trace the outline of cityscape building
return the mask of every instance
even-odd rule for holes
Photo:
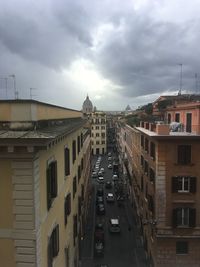
[[[200,189],[198,180],[200,175],[199,167],[199,155],[198,151],[200,148],[199,119],[200,111],[198,102],[193,103],[181,103],[168,108],[164,115],[165,121],[157,123],[141,122],[140,127],[131,127],[123,123],[117,123],[117,135],[118,149],[126,178],[127,177],[129,197],[137,215],[137,223],[141,230],[144,245],[149,259],[152,265],[157,267],[166,266],[200,266],[200,256],[198,252],[200,245],[200,241],[199,195]],[[174,121],[179,122],[184,127],[177,127],[175,131],[172,131],[169,123]]]
[[[106,113],[98,111],[92,113],[90,118],[91,124],[91,134],[92,150],[92,154],[96,155],[97,154],[105,154],[107,151],[107,136],[106,117]]]
[[[83,114],[91,114],[93,111],[93,105],[90,99],[89,98],[88,94],[86,98],[84,101],[82,106],[82,110]]]
[[[0,167],[1,171],[0,188],[0,210],[1,214],[0,227],[0,252],[1,266],[8,267],[46,267],[77,266],[80,255],[80,241],[84,233],[84,225],[86,219],[90,188],[89,179],[90,174],[91,150],[90,131],[85,128],[85,122],[80,111],[65,108],[32,100],[0,100]]]

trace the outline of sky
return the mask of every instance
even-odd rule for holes
[[[176,95],[180,89],[182,93],[200,93],[200,0],[189,1],[183,0],[95,0],[1,0],[0,17],[0,99],[13,99],[17,97],[21,99],[32,99],[65,107],[80,110],[83,102],[88,94],[93,104],[99,110],[124,110],[128,104],[133,109],[156,100],[161,95]]]

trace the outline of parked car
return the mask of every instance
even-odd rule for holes
[[[114,174],[112,177],[113,181],[117,181],[118,179],[118,175]]]
[[[104,245],[104,227],[103,223],[98,223],[95,225],[94,240],[96,242],[101,241]]]
[[[103,196],[104,194],[104,192],[103,187],[98,187],[97,190],[96,195],[99,196]]]
[[[97,178],[98,177],[98,173],[95,171],[93,171],[92,174],[92,178]]]
[[[115,218],[113,218],[109,220],[109,229],[110,233],[120,233],[121,229],[120,228],[119,219]]]
[[[108,154],[109,157],[113,155],[112,154],[110,151]]]
[[[100,170],[98,173],[99,178],[101,176],[103,176],[103,172]]]
[[[108,164],[108,169],[112,169],[112,164]]]
[[[106,201],[110,203],[113,203],[115,200],[113,193],[108,193],[106,197]]]
[[[104,174],[105,171],[103,167],[101,167],[100,171]]]
[[[104,215],[105,213],[105,208],[104,204],[100,203],[101,204],[97,204],[96,207],[96,214],[99,215]]]
[[[99,178],[98,176],[98,182],[101,184],[105,183],[104,182],[104,177],[100,176]]]
[[[103,196],[96,196],[96,204],[103,204],[104,203],[104,199]]]
[[[105,186],[107,189],[111,189],[112,187],[112,182],[111,181],[107,181],[105,185]]]
[[[108,157],[108,161],[111,162],[112,161],[112,157]]]
[[[100,241],[96,242],[95,241],[94,248],[94,252],[95,256],[103,256],[104,252],[104,246],[102,242]]]

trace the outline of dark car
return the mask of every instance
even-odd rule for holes
[[[104,252],[104,246],[102,242],[98,241],[99,242],[94,243],[94,252],[95,256],[103,256]]]
[[[110,189],[112,188],[112,182],[111,181],[107,181],[105,185],[105,188]]]
[[[103,196],[104,195],[104,191],[102,187],[101,187],[97,188],[97,190],[96,195],[99,196]]]
[[[97,204],[96,207],[96,214],[99,215],[104,215],[105,213],[105,208],[104,204],[100,203],[101,204]]]
[[[97,196],[96,199],[96,204],[103,204],[104,202],[104,200],[103,196]]]
[[[94,238],[95,242],[101,241],[104,245],[104,225],[101,223],[97,223],[95,226]]]

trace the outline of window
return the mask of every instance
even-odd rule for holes
[[[99,137],[99,133],[96,133],[96,137]]]
[[[143,176],[141,176],[141,191],[143,191],[144,187],[144,183]]]
[[[53,258],[57,256],[59,251],[59,225],[57,225],[53,230],[51,235],[49,239],[48,246],[48,266],[52,266]]]
[[[105,133],[103,133],[101,134],[102,138],[105,138]]]
[[[99,145],[99,141],[96,141],[96,144]]]
[[[80,141],[81,145],[81,149],[83,146],[83,133],[81,133],[81,139]]]
[[[81,160],[81,172],[83,170],[84,164],[83,157]]]
[[[176,254],[188,254],[188,242],[184,241],[177,241],[176,244]]]
[[[53,161],[48,165],[47,172],[46,183],[47,181],[47,209],[49,210],[53,201],[54,197],[55,199],[57,195],[57,161]]]
[[[80,141],[80,136],[77,137],[78,151],[77,149],[79,155],[80,152],[80,144],[81,146]]]
[[[171,114],[169,113],[167,115],[167,119],[169,125],[171,122]]]
[[[185,165],[190,164],[191,162],[191,145],[179,145],[178,148],[178,164]]]
[[[150,144],[150,155],[155,161],[155,145],[152,141]]]
[[[177,113],[175,115],[175,122],[180,122],[180,115],[181,114]]]
[[[105,126],[101,126],[101,129],[104,130],[105,128]]]
[[[196,221],[196,210],[192,208],[184,207],[180,207],[182,208],[177,208],[173,210],[173,226],[176,227],[195,227]]]
[[[81,175],[81,166],[79,164],[78,169],[78,183],[80,181]]]
[[[73,140],[72,145],[72,154],[73,164],[75,162],[76,158],[76,142],[77,141]]]
[[[77,186],[76,175],[73,179],[73,198],[74,198],[77,190]]]
[[[150,172],[149,179],[150,177],[150,182],[154,182],[155,180],[155,173],[153,169],[151,168],[150,167]]]
[[[66,146],[64,152],[64,157],[65,171],[65,176],[71,175],[70,174],[70,151]]]
[[[149,142],[147,138],[145,138],[145,150],[148,154],[149,150]]]
[[[64,206],[64,220],[66,226],[67,223],[67,217],[70,215],[71,211],[71,193],[70,193],[65,197]]]
[[[76,214],[73,218],[73,232],[74,246],[75,246],[77,234],[77,216]]]
[[[195,193],[196,191],[196,177],[184,176],[174,176],[176,177],[172,177],[172,191],[173,193],[178,192],[186,192]]]
[[[65,251],[64,249],[65,253],[65,267],[69,267],[69,257],[70,259],[69,254],[69,247],[65,247]]]
[[[81,196],[80,195],[78,198],[78,215],[80,218],[81,214],[82,200]]]
[[[148,163],[145,159],[144,171],[147,176],[148,176]]]
[[[141,147],[144,148],[144,137],[145,136],[141,135]]]
[[[96,130],[99,130],[99,126],[96,126]]]
[[[84,200],[84,185],[81,185],[81,198],[83,202]]]
[[[143,168],[144,164],[144,158],[145,157],[141,156],[141,165]]]
[[[148,195],[148,207],[151,212],[154,213],[154,200],[152,196],[150,195]]]

